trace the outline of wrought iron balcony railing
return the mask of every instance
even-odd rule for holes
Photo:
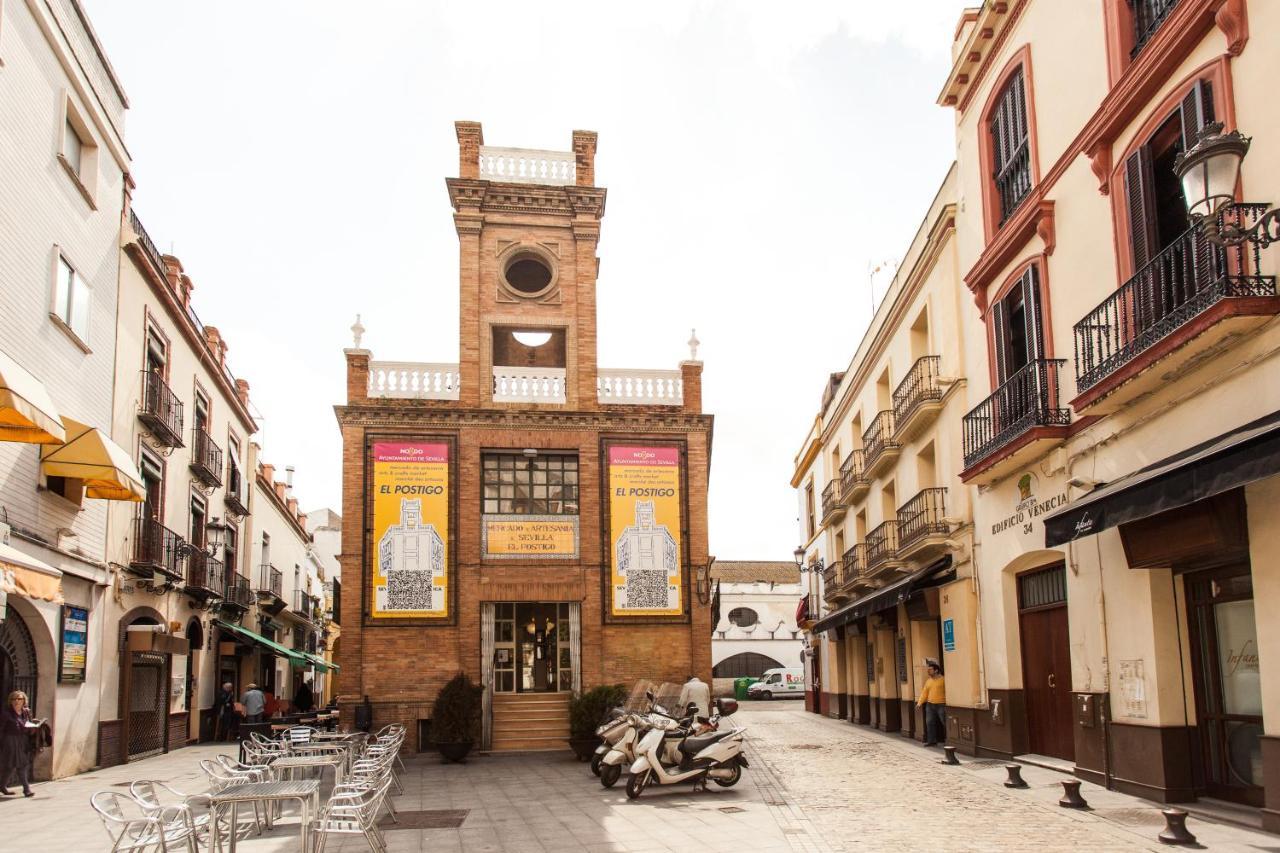
[[[840,496],[843,500],[847,501],[859,483],[863,482],[863,450],[850,451],[840,466]]]
[[[918,540],[932,534],[946,534],[950,531],[944,519],[946,514],[945,499],[947,489],[943,487],[931,487],[921,491],[897,510],[898,549],[903,550]]]
[[[1276,296],[1276,277],[1257,275],[1261,262],[1259,245],[1252,243],[1230,248],[1220,247],[1206,240],[1202,223],[1188,229],[1074,326],[1075,361],[1078,393],[1084,393],[1215,305],[1235,298]],[[1265,212],[1268,206],[1261,204],[1234,204],[1227,216],[1237,221],[1231,223],[1245,228]]]
[[[138,238],[138,242],[146,256],[154,266],[157,273],[162,279],[166,277],[166,269],[161,252],[157,248],[134,211],[130,209],[130,226]]]
[[[275,598],[282,600],[282,573],[269,564],[260,564],[256,580],[255,592],[269,594]]]
[[[247,516],[249,512],[243,494],[243,480],[241,472],[236,467],[229,467],[226,488],[224,494],[224,502],[231,512],[242,517]]]
[[[295,589],[292,594],[290,604],[290,609],[294,612],[297,617],[311,621],[314,616],[314,605],[313,600],[304,589]]]
[[[134,531],[133,550],[130,567],[145,574],[159,572],[175,579],[183,577],[183,561],[186,548],[182,537],[153,518],[146,515],[138,515],[134,521]]]
[[[142,374],[143,384],[141,404],[139,417],[162,446],[169,447],[182,447],[183,413],[183,403],[170,389],[161,376],[154,371],[144,370]]]
[[[858,543],[846,550],[843,556],[843,583],[848,584],[853,583],[865,576],[867,570],[866,543]]]
[[[893,393],[893,410],[895,423],[901,425],[910,418],[921,405],[942,400],[942,389],[939,382],[940,356],[934,355],[928,355],[918,358]]]
[[[1131,59],[1136,57],[1160,28],[1169,15],[1181,0],[1128,0],[1133,15],[1134,29],[1134,45],[1131,51]]]
[[[827,483],[822,492],[822,516],[824,521],[828,519],[841,508],[840,497],[841,499],[839,479],[832,479]]]
[[[223,452],[204,429],[197,427],[193,429],[193,443],[190,467],[194,475],[206,485],[216,488],[222,484],[221,476]]]
[[[842,569],[842,559],[836,558],[826,565],[823,570],[824,590],[826,595],[829,596],[837,590],[841,583]]]
[[[865,542],[867,571],[875,571],[896,558],[898,547],[898,527],[896,519],[882,523],[868,533]]]
[[[894,431],[894,414],[892,410],[883,410],[876,415],[863,435],[864,467],[872,470],[883,453],[890,450],[895,450],[899,448]]]
[[[1017,439],[1036,426],[1067,426],[1070,422],[1070,411],[1060,406],[1060,370],[1065,360],[1036,359],[1010,377],[987,398],[963,418],[963,431],[965,467],[969,468]]]
[[[1029,138],[1024,138],[1007,161],[995,176],[995,183],[1001,203],[1001,224],[1010,218],[1030,192],[1032,184],[1032,176],[1029,152]]]
[[[200,549],[188,552],[185,584],[189,592],[210,597],[223,597],[226,589],[226,575],[223,563]]]
[[[226,590],[224,596],[223,605],[246,611],[254,599],[250,587],[249,579],[240,573],[236,572],[227,577]]]

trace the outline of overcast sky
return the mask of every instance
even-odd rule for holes
[[[948,71],[950,40],[964,0],[802,2],[486,3],[85,0],[85,6],[130,99],[125,135],[134,165],[136,211],[161,249],[177,253],[194,282],[196,311],[226,337],[232,369],[250,382],[267,462],[297,465],[296,491],[304,508],[340,507],[340,440],[331,406],[345,397],[343,349],[358,311],[375,359],[457,361],[457,245],[444,180],[458,171],[454,120],[480,120],[490,145],[568,150],[573,128],[598,130],[597,182],[609,192],[599,251],[600,365],[611,367],[675,368],[693,326],[703,344],[705,410],[716,415],[710,501],[711,552],[721,559],[789,559],[798,539],[791,467],[830,372],[846,368],[870,314],[869,266],[902,256],[954,152],[952,113],[933,103]]]

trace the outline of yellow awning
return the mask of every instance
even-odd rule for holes
[[[7,594],[15,594],[60,604],[64,601],[61,586],[61,572],[43,562],[20,551],[12,546],[0,543],[0,589]]]
[[[16,361],[0,350],[0,441],[7,441],[40,444],[59,444],[65,441],[65,431],[56,408],[43,384]]]
[[[66,443],[60,446],[45,448],[42,452],[42,470],[45,475],[78,479],[84,482],[86,497],[111,500],[141,501],[145,500],[145,488],[137,466],[125,451],[98,429],[64,417],[62,421],[66,429]]]

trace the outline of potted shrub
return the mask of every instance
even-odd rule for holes
[[[431,723],[431,739],[446,762],[463,762],[474,744],[480,730],[483,688],[470,680],[465,673],[459,672],[441,690],[434,700]]]
[[[627,690],[620,684],[599,686],[583,692],[572,698],[570,705],[570,736],[569,743],[579,761],[590,759],[601,741],[595,730],[605,721],[608,712],[613,708],[622,705],[627,699]]]

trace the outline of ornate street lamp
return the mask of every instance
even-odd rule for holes
[[[820,557],[814,564],[806,564],[804,560],[805,550],[803,546],[798,546],[793,553],[795,561],[799,570],[802,575],[809,572],[814,572],[821,573],[824,567],[824,562]]]
[[[216,558],[222,547],[224,539],[228,526],[217,517],[213,517],[206,525],[206,531],[207,535],[206,544],[206,553],[210,556]]]
[[[1223,134],[1223,123],[1213,121],[1202,128],[1194,145],[1175,160],[1174,170],[1181,183],[1189,214],[1193,221],[1203,223],[1203,233],[1208,240],[1220,246],[1229,247],[1251,242],[1264,248],[1280,239],[1280,209],[1272,208],[1247,228],[1227,222],[1225,215],[1234,207],[1234,195],[1242,163],[1252,141],[1237,130]]]

